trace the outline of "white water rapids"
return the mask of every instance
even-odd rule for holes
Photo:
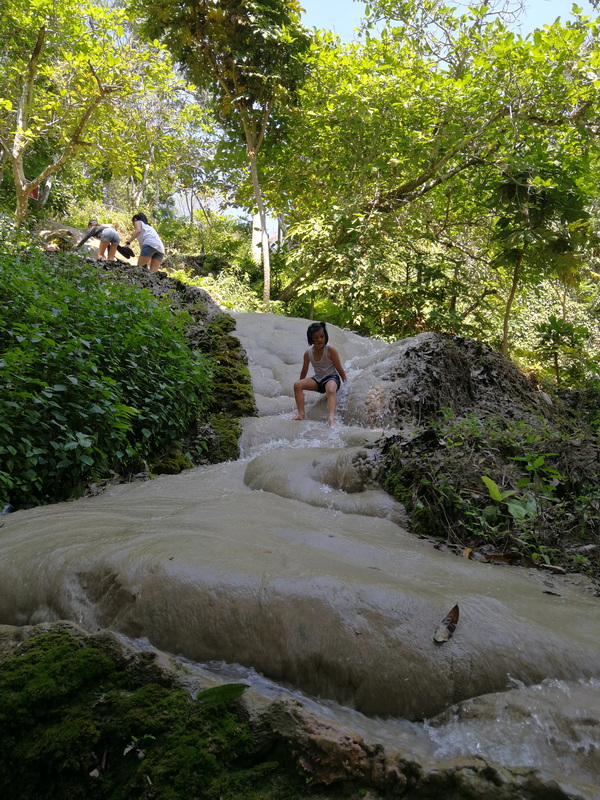
[[[315,712],[359,732],[367,740],[402,749],[431,764],[462,755],[484,755],[506,766],[532,766],[553,775],[576,797],[600,797],[600,714],[599,603],[580,576],[551,576],[541,571],[476,563],[441,552],[405,531],[403,507],[367,481],[369,447],[385,430],[385,388],[379,375],[386,358],[404,345],[373,342],[333,327],[329,333],[345,364],[350,381],[339,394],[338,426],[326,427],[324,399],[315,395],[306,422],[293,421],[292,383],[299,375],[308,321],[256,314],[237,314],[237,334],[247,351],[260,416],[244,421],[241,460],[112,488],[101,496],[5,515],[0,533],[0,624],[21,625],[69,618],[91,632],[105,627],[197,663],[218,662],[226,674],[242,675],[269,697],[291,686]],[[436,627],[457,602],[461,616],[454,636],[441,646],[432,640]]]

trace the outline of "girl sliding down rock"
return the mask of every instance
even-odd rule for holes
[[[305,420],[304,390],[316,391],[326,395],[327,403],[328,422],[329,426],[335,426],[336,396],[342,380],[346,382],[347,378],[338,353],[334,347],[328,344],[329,336],[324,322],[315,322],[308,327],[307,336],[309,347],[305,352],[300,377],[294,384],[294,394],[298,411],[297,415],[292,418],[296,420]],[[306,378],[310,362],[314,371],[313,377]]]

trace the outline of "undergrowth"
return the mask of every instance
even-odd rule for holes
[[[384,448],[383,479],[387,489],[407,507],[413,532],[473,547],[492,544],[496,552],[521,554],[534,562],[560,563],[600,575],[598,548],[589,551],[590,555],[578,553],[580,546],[589,543],[600,546],[600,441],[587,426],[567,436],[541,418],[513,419],[491,414],[458,416],[448,410],[410,439],[391,437]]]
[[[68,252],[49,258],[28,235],[4,220],[0,237],[0,503],[10,502],[15,507],[39,504],[80,494],[89,481],[114,472],[120,474],[139,471],[153,455],[168,451],[171,443],[184,435],[192,422],[214,403],[210,361],[200,351],[190,348],[183,332],[191,318],[145,290],[115,282],[95,266]]]

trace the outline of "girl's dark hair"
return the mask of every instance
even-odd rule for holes
[[[313,344],[312,338],[314,333],[320,330],[324,331],[325,339],[325,343],[327,344],[329,340],[329,337],[325,322],[316,322],[311,324],[308,328],[307,333],[307,337],[309,345]]]
[[[142,213],[137,213],[139,214],[135,214],[132,218],[132,222],[134,222],[138,220],[142,222],[142,223],[149,224],[146,215]]]

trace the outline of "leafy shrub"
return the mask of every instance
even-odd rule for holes
[[[71,253],[47,257],[25,233],[16,230],[4,219],[0,239],[0,500],[17,506],[43,503],[80,493],[86,482],[113,471],[121,473],[142,469],[148,456],[164,452],[212,402],[212,385],[207,358],[189,348],[183,332],[190,319],[187,314],[172,311],[165,300],[155,298],[145,290],[114,283],[102,271]]]
[[[215,276],[211,275],[196,277],[183,270],[173,272],[171,277],[193,286],[197,286],[208,292],[214,301],[225,308],[243,312],[264,311],[264,303],[250,284],[248,276],[234,269],[225,269]],[[283,304],[276,301],[272,301],[269,308],[270,313],[283,314]]]
[[[110,222],[115,223],[121,235],[122,244],[134,230],[132,220],[132,213],[111,207],[107,207],[98,201],[87,200],[79,203],[69,211],[67,224],[73,227],[85,229],[90,219],[97,219],[101,223],[106,223]]]
[[[410,439],[392,438],[386,448],[383,479],[388,490],[406,505],[414,532],[464,544],[488,542],[504,550],[516,549],[536,558],[554,556],[558,543],[597,542],[600,535],[600,508],[598,492],[600,442],[583,426],[580,434],[574,429],[562,431],[533,416],[528,420],[511,419],[490,414],[459,417],[447,409],[442,417]]]

